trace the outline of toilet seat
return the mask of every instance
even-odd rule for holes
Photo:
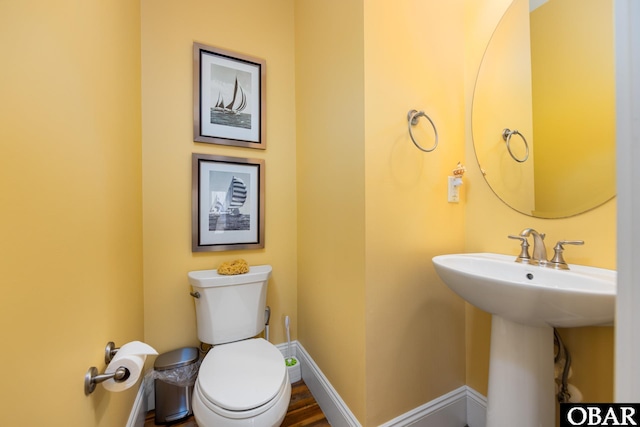
[[[261,338],[256,338],[217,346],[212,348],[202,362],[197,380],[196,387],[205,405],[216,412],[223,412],[225,416],[235,415],[245,417],[248,411],[255,415],[269,409],[275,398],[281,395],[289,381],[283,357],[279,350],[269,342]]]

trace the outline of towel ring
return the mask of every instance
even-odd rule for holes
[[[438,133],[435,125],[431,119],[424,111],[410,110],[407,115],[408,123],[408,128],[411,139],[417,148],[424,152],[429,152],[434,151],[438,144]],[[427,149],[420,146],[414,137],[412,131],[412,126],[416,126],[420,117],[425,117],[430,123],[433,128],[435,135],[435,143],[431,148]]]
[[[502,137],[506,143],[507,148],[510,155],[514,160],[520,163],[524,162],[528,159],[529,155],[529,149],[528,144],[525,138],[519,131],[514,129],[513,131],[507,128],[505,128],[502,133]],[[510,146],[510,142],[511,138],[514,134],[520,136],[524,143],[526,151],[523,159],[520,159],[515,156],[511,150]]]

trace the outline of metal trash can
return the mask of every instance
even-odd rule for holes
[[[167,424],[187,417],[192,414],[191,397],[199,363],[199,352],[197,347],[185,347],[162,354],[156,358],[154,365],[155,413],[155,424]]]

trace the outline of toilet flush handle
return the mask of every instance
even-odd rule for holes
[[[200,293],[196,291],[197,292],[190,292],[190,295],[195,298],[199,299],[201,297]]]

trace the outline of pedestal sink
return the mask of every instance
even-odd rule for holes
[[[487,413],[487,427],[554,427],[555,421],[553,327],[574,327],[612,324],[614,319],[616,288],[616,271],[569,264],[570,270],[555,270],[547,267],[516,263],[515,256],[484,253],[435,256],[433,262],[437,273],[447,286],[468,302],[492,315],[489,385]]]

